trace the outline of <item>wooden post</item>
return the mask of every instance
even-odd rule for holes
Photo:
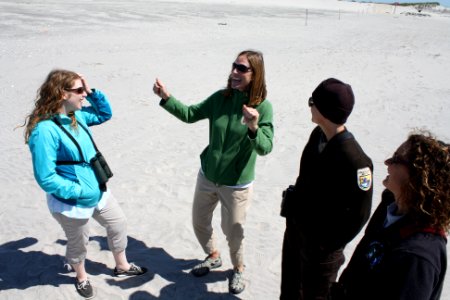
[[[308,14],[308,9],[306,9],[305,14],[305,26],[307,26]]]

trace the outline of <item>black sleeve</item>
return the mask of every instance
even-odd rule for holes
[[[325,235],[322,241],[324,247],[333,250],[339,249],[343,247],[353,239],[362,229],[369,219],[371,211],[373,190],[373,168],[372,161],[364,153],[355,140],[347,140],[342,147],[342,152],[338,157],[342,157],[340,169],[333,179],[333,187],[334,193],[329,193],[333,200],[329,202],[330,207],[327,211],[328,215],[325,222],[328,229],[324,228]],[[358,171],[368,169],[370,169],[370,188],[365,188],[359,182]]]

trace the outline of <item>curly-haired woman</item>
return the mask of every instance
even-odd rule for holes
[[[128,262],[125,252],[127,244],[127,225],[126,218],[118,203],[105,185],[99,183],[90,161],[97,154],[88,126],[98,125],[110,119],[112,114],[109,102],[105,95],[98,90],[91,89],[84,77],[74,72],[65,70],[52,70],[39,89],[33,111],[28,115],[25,125],[25,141],[29,146],[31,152],[35,179],[43,190],[47,193],[47,204],[52,215],[62,227],[67,237],[66,259],[76,272],[76,291],[87,300],[95,296],[85,268],[85,261],[89,239],[89,229],[88,222],[91,217],[106,228],[108,244],[116,264],[113,274],[120,277],[145,274],[147,269]],[[89,102],[91,106],[81,106],[84,99]]]
[[[388,168],[388,175],[383,183],[386,188],[382,195],[382,200],[371,219],[368,225],[364,236],[358,245],[348,265],[339,280],[338,289],[340,293],[331,299],[413,299],[417,300],[428,299],[440,299],[447,266],[446,243],[446,234],[450,227],[450,158],[448,145],[434,138],[428,133],[415,133],[410,136],[385,163]]]

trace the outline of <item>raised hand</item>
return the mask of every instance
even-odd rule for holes
[[[258,112],[255,108],[250,107],[246,105],[243,105],[242,111],[243,113],[243,121],[248,127],[251,131],[256,132],[256,131],[258,128],[259,113]]]
[[[91,94],[92,92],[92,91],[88,83],[83,74],[79,74],[78,72],[78,76],[79,75],[83,85],[85,89],[87,94]]]
[[[164,84],[157,78],[153,86],[153,92],[161,98],[165,100],[166,100],[170,97],[170,93],[167,90]]]

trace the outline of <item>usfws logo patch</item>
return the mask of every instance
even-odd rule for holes
[[[358,169],[357,172],[357,178],[358,186],[361,190],[366,191],[367,191],[371,188],[372,182],[372,175],[371,171],[369,167],[365,167],[367,168]]]

